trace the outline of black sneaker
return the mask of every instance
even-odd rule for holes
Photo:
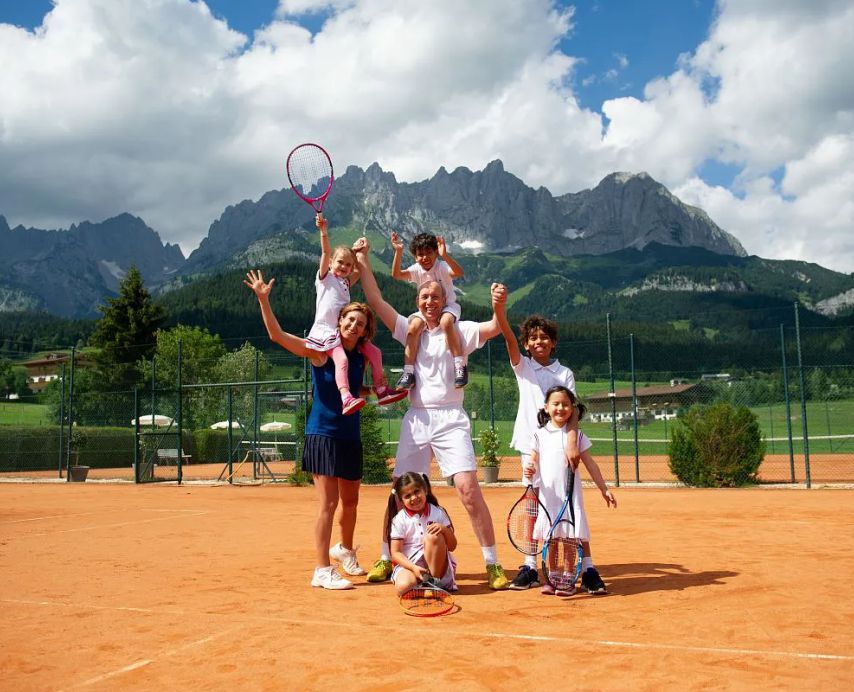
[[[466,364],[459,366],[455,366],[455,377],[454,384],[455,388],[461,388],[465,387],[468,383],[468,370]]]
[[[581,584],[582,590],[592,594],[603,594],[607,593],[606,586],[602,580],[597,570],[591,567],[586,570],[582,575]]]
[[[527,565],[522,565],[519,570],[516,576],[509,585],[509,588],[515,590],[524,590],[532,587],[539,586],[540,582],[539,582],[537,570]]]
[[[398,381],[396,385],[396,389],[401,390],[411,390],[415,385],[415,378],[414,373],[404,371]]]

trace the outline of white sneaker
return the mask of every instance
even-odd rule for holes
[[[356,555],[356,547],[352,550],[347,550],[340,542],[330,548],[329,555],[331,560],[341,563],[341,567],[346,574],[353,576],[361,576],[367,573],[359,564]]]
[[[327,567],[320,567],[316,568],[311,582],[311,587],[320,587],[332,590],[343,590],[355,588],[353,583],[345,579],[331,566]]]

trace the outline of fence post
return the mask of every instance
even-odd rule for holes
[[[229,384],[227,388],[227,419],[229,423],[227,433],[228,455],[227,453],[228,477],[228,482],[233,485],[233,431],[231,423],[233,416],[233,387]]]
[[[794,459],[793,438],[791,420],[791,404],[789,392],[788,372],[787,365],[784,326],[781,322],[780,328],[783,380],[785,406],[787,430],[789,456],[790,464],[790,478],[792,484],[796,482]]]
[[[74,411],[74,386],[75,364],[75,357],[76,347],[72,346],[70,360],[69,393],[68,420],[68,437],[66,447],[66,480],[70,482],[69,470],[72,452],[72,428],[74,421],[73,413]]]
[[[809,451],[808,426],[807,422],[806,395],[802,358],[801,338],[799,320],[799,308],[798,303],[796,300],[794,304],[797,353],[799,376],[799,381],[801,392],[801,402],[802,424],[803,443],[806,487],[811,489],[811,477]]]
[[[62,363],[61,367],[60,384],[61,389],[59,407],[59,446],[58,469],[58,477],[62,479],[63,453],[63,437],[65,421],[64,418],[65,383],[65,363]]]
[[[140,429],[139,386],[135,385],[133,390],[134,398],[134,411],[133,415],[134,435],[133,463],[134,479],[135,484],[140,482],[139,463]]]
[[[611,330],[611,313],[606,313],[606,322],[607,348],[610,388],[609,395],[611,404],[612,422],[612,437],[614,461],[615,484],[618,488],[620,484],[619,477],[619,466],[616,412],[616,397],[613,368],[612,355]]]
[[[639,451],[638,428],[638,415],[636,385],[636,378],[634,358],[634,340],[633,333],[629,333],[630,359],[631,380],[632,392],[632,407],[634,435],[635,479],[638,484],[640,482],[639,471]]]
[[[178,451],[176,463],[177,469],[177,481],[181,485],[183,474],[183,462],[182,407],[182,367],[183,361],[182,352],[183,340],[179,337],[178,344],[177,391],[177,408],[176,412],[177,424],[177,446]]]
[[[494,432],[495,427],[494,404],[494,387],[493,380],[492,357],[491,346],[492,342],[491,338],[487,343],[488,369],[490,406],[490,422],[491,428]]]
[[[252,467],[253,471],[253,480],[257,480],[258,461],[260,458],[259,447],[260,425],[260,388],[259,384],[260,362],[260,351],[256,349],[255,353],[254,374],[253,379],[255,383],[253,386],[254,402],[253,429],[253,443],[252,447],[253,461]]]

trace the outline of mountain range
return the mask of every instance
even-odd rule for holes
[[[542,307],[541,292],[555,294],[554,276],[560,281],[562,300],[554,300],[553,316],[571,320],[573,310],[609,309],[612,304],[628,305],[650,294],[765,294],[779,301],[798,300],[826,314],[849,311],[854,303],[854,277],[800,261],[778,261],[749,257],[737,239],[715,224],[703,210],[684,204],[648,174],[612,173],[592,189],[554,197],[546,188],[532,189],[494,160],[481,171],[439,169],[432,178],[416,183],[401,183],[375,163],[365,170],[351,165],[337,180],[324,210],[332,229],[345,238],[368,234],[381,265],[392,257],[387,240],[394,229],[407,238],[423,230],[443,235],[467,273],[459,288],[473,302],[486,302],[488,282],[499,279],[509,284],[519,309]],[[226,208],[196,250],[186,260],[177,246],[166,243],[139,218],[126,213],[99,223],[82,222],[65,231],[12,227],[0,215],[0,311],[40,310],[64,317],[90,317],[113,294],[131,263],[136,265],[153,292],[173,291],[212,273],[288,260],[317,261],[318,250],[313,210],[287,189],[269,191],[257,201],[246,200]]]

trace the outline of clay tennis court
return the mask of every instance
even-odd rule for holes
[[[595,489],[585,488],[596,560],[611,593],[606,596],[544,597],[538,591],[490,592],[484,585],[482,560],[467,519],[451,487],[436,486],[455,523],[460,540],[458,612],[431,620],[404,616],[389,585],[368,585],[359,577],[354,591],[332,592],[309,588],[313,559],[314,489],[274,484],[265,486],[0,483],[0,572],[3,576],[0,667],[4,689],[417,689],[676,689],[846,689],[854,677],[854,547],[853,490],[844,489],[789,489],[699,490],[679,488],[619,488],[619,510],[607,510]],[[363,565],[373,561],[387,487],[365,487],[357,531]],[[499,556],[512,575],[521,561],[509,545],[501,524],[520,487],[486,488],[499,536]]]

